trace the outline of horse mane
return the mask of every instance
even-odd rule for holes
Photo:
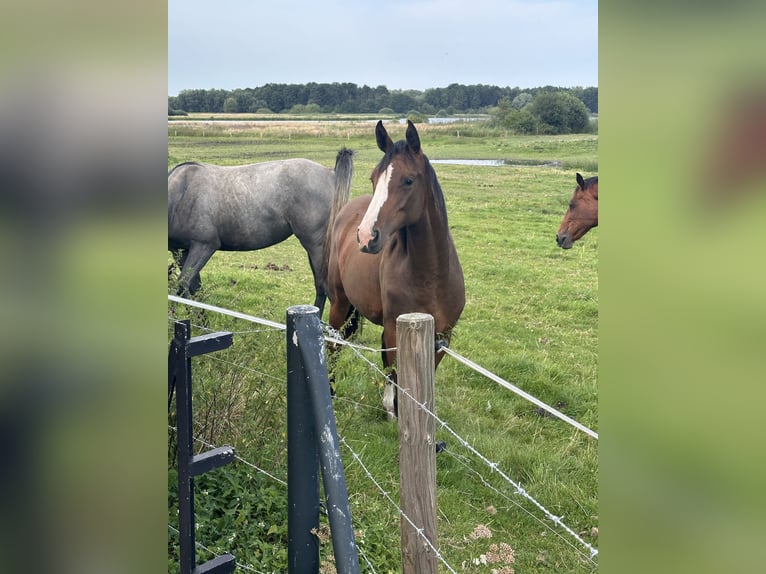
[[[434,199],[446,226],[448,226],[448,221],[445,198],[442,189],[440,185],[435,171],[427,157],[423,154],[424,161],[432,190]]]

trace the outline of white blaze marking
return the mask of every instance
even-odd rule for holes
[[[367,245],[372,238],[373,234],[373,228],[377,220],[380,210],[388,198],[388,189],[393,173],[393,165],[389,165],[385,171],[379,178],[376,184],[372,199],[358,229],[358,234],[360,245]]]

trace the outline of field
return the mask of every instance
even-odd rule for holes
[[[598,135],[514,136],[478,122],[418,126],[424,152],[432,159],[504,159],[508,166],[434,165],[445,194],[452,231],[465,275],[467,303],[450,345],[453,350],[597,431],[598,276],[598,227],[566,251],[557,248],[554,238],[580,171],[586,178],[598,172]],[[436,410],[440,419],[590,544],[598,548],[598,442],[557,419],[541,415],[536,407],[447,356],[436,373]],[[439,428],[436,439],[448,445],[437,457],[438,534],[440,554],[458,572],[594,572],[598,565],[580,545],[445,431]],[[168,333],[172,332],[172,318],[191,318],[196,334],[223,329],[235,331],[233,348],[195,361],[195,435],[213,445],[232,444],[243,459],[279,478],[286,479],[284,333],[170,303]],[[337,150],[344,145],[357,151],[352,196],[371,193],[370,172],[380,158],[371,119],[280,123],[253,120],[236,122],[168,122],[168,166],[194,160],[228,165],[304,156],[332,168]],[[286,563],[286,487],[241,461],[196,479],[197,540],[215,553],[230,552],[259,572],[282,572]],[[288,306],[313,302],[313,285],[306,255],[294,237],[269,249],[247,253],[216,253],[202,272],[203,288],[196,297],[205,302],[283,323]],[[386,421],[381,402],[383,376],[349,350],[342,351],[335,366],[337,394],[335,406],[339,432],[385,491],[398,501],[397,425]],[[399,572],[399,514],[345,447],[342,451],[363,572]],[[169,525],[178,526],[175,505],[174,432],[169,430]],[[379,348],[380,328],[365,322],[356,342]],[[177,536],[169,531],[169,571],[177,571]],[[405,129],[394,121],[386,125],[393,140],[403,138]],[[330,542],[321,547],[326,571],[332,571]],[[198,562],[213,557],[206,550],[198,549]],[[366,353],[373,365],[380,366],[379,354]]]

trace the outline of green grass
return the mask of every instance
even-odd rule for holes
[[[597,168],[597,135],[515,137],[479,124],[455,124],[447,126],[418,126],[425,153],[432,159],[527,159],[544,163],[559,162],[558,167],[501,167],[437,165],[436,170],[445,193],[451,227],[465,274],[467,303],[451,344],[452,349],[587,425],[598,431],[597,376],[598,326],[597,227],[567,252],[556,247],[554,238],[574,186],[576,170],[592,176]],[[592,529],[598,526],[597,479],[598,443],[558,420],[536,414],[534,406],[446,356],[436,374],[436,410],[441,419],[575,531],[597,547]],[[214,444],[232,443],[240,456],[281,478],[286,478],[284,334],[236,320],[171,304],[169,316],[192,319],[196,331],[227,329],[236,332],[232,349],[194,360],[196,434]],[[440,550],[451,567],[463,572],[486,572],[504,565],[474,565],[492,544],[508,543],[514,550],[516,572],[590,572],[596,569],[568,544],[540,522],[551,523],[443,429],[438,429],[437,440],[447,441],[447,451],[437,456],[438,529]],[[337,149],[344,144],[357,151],[352,196],[371,192],[369,174],[381,155],[374,142],[374,124],[350,121],[323,125],[294,123],[250,126],[203,136],[199,127],[177,136],[169,126],[168,166],[188,160],[233,164],[291,157],[308,157],[332,167]],[[286,489],[243,463],[216,470],[205,482],[206,495],[197,496],[199,540],[218,553],[228,551],[261,571],[284,571]],[[272,248],[250,253],[216,253],[203,271],[200,300],[284,323],[286,307],[313,302],[314,294],[307,256],[293,237]],[[382,380],[378,373],[346,349],[336,357],[337,398],[335,404],[338,430],[386,491],[398,500],[397,428],[385,419],[381,404]],[[358,543],[378,572],[399,572],[399,516],[344,447],[344,461]],[[380,328],[367,322],[356,341],[379,348]],[[471,537],[478,524],[488,526],[492,539]],[[394,140],[403,137],[404,126],[387,126]],[[172,486],[169,482],[170,524],[175,524]],[[169,561],[174,564],[175,538],[169,535]],[[322,546],[323,561],[331,560],[330,542]],[[379,366],[379,355],[370,353],[367,357]],[[200,561],[211,558],[200,550]]]

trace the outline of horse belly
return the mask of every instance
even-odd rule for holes
[[[283,241],[293,234],[289,223],[278,217],[259,220],[248,219],[232,216],[220,220],[218,225],[219,237],[221,245],[220,250],[229,251],[237,251],[256,250],[271,246]]]

